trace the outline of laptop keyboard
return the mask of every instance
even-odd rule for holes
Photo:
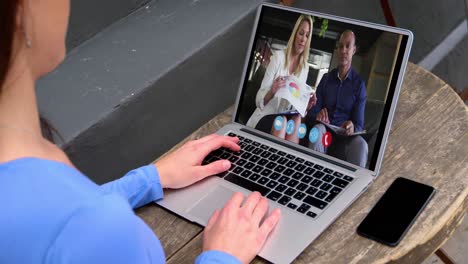
[[[235,134],[231,132],[229,136],[236,136],[240,139],[239,144],[242,151],[236,152],[226,148],[221,148],[209,154],[202,163],[207,164],[222,159],[227,159],[233,164],[229,170],[218,175],[220,177],[226,180],[251,191],[257,191],[271,200],[291,209],[308,216],[314,218],[331,203],[354,178],[326,167],[311,162],[244,137]]]

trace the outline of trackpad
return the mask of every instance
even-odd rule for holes
[[[217,187],[200,200],[197,204],[188,211],[189,215],[194,217],[196,222],[205,226],[215,209],[222,209],[226,203],[232,196],[235,192],[232,190],[222,186],[217,186]]]

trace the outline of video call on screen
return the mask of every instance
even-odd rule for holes
[[[260,20],[255,37],[236,118],[236,122],[243,124],[282,139],[348,162],[355,165],[373,170],[380,144],[402,59],[406,46],[407,37],[399,34],[320,17],[283,10],[264,7],[260,15]]]

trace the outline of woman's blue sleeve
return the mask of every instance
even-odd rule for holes
[[[237,258],[230,254],[221,251],[213,250],[209,250],[211,251],[206,251],[201,254],[196,258],[195,263],[196,264],[241,264],[241,263]]]
[[[101,190],[105,193],[116,193],[121,195],[127,199],[132,208],[137,208],[145,205],[149,203],[163,198],[163,191],[158,172],[154,164],[150,164],[131,171],[121,178],[100,186]]]

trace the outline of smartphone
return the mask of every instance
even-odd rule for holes
[[[360,224],[357,229],[358,234],[389,246],[397,246],[414,222],[418,216],[433,196],[436,190],[433,187],[404,178],[399,176],[391,185]]]

